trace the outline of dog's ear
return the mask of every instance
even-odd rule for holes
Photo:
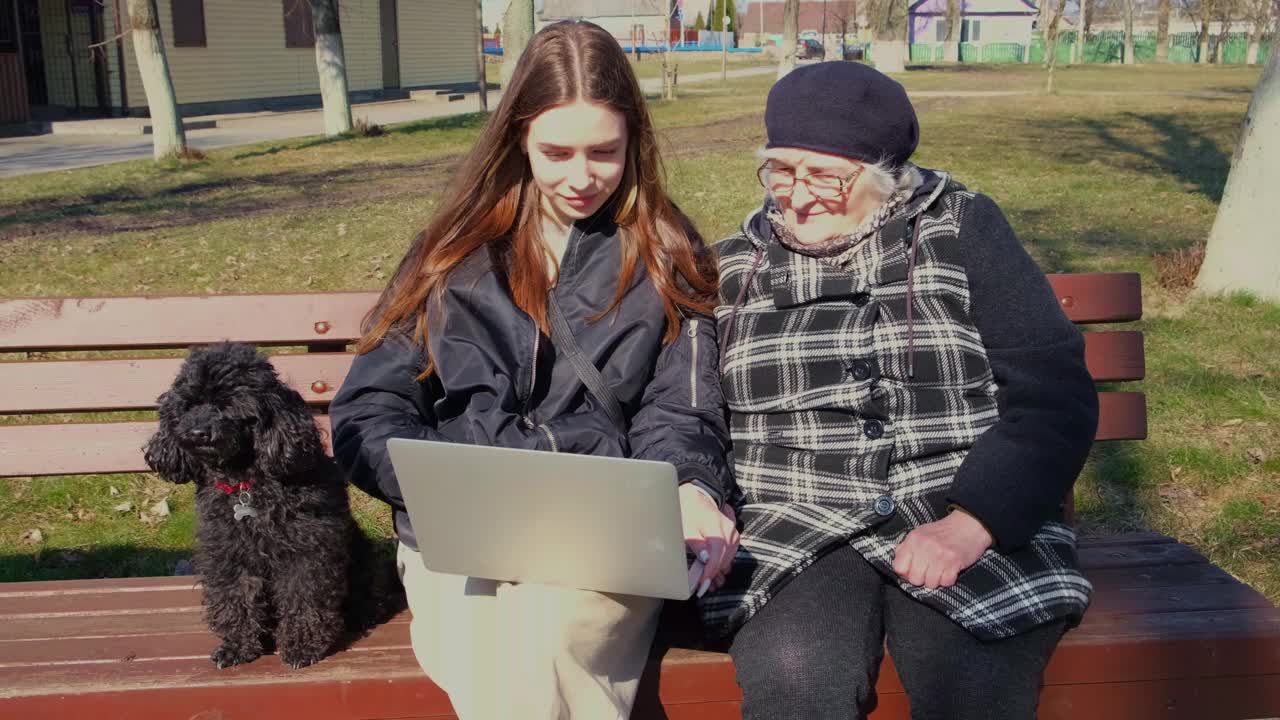
[[[199,478],[201,466],[179,444],[170,431],[169,424],[162,415],[158,430],[149,440],[144,447],[144,459],[148,466],[163,479],[178,484],[193,482]]]
[[[283,383],[278,383],[261,398],[264,411],[259,415],[255,447],[255,466],[262,476],[278,480],[285,480],[305,472],[314,466],[323,453],[319,430],[309,409],[300,394]]]

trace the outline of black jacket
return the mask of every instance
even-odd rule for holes
[[[570,237],[552,299],[560,306],[580,347],[600,371],[623,406],[629,429],[622,434],[587,390],[567,360],[561,361],[549,338],[514,303],[507,287],[500,243],[472,254],[450,275],[441,303],[428,316],[429,345],[437,371],[423,383],[416,380],[428,361],[423,347],[402,333],[389,335],[379,347],[356,358],[331,407],[334,453],[356,486],[392,505],[400,541],[416,549],[416,541],[386,448],[386,440],[398,437],[665,461],[675,465],[681,482],[695,482],[718,498],[724,498],[732,483],[727,457],[729,439],[717,368],[716,323],[710,318],[686,315],[677,342],[663,346],[667,323],[660,298],[642,267],[618,308],[594,323],[588,320],[610,306],[617,288],[622,254],[613,225],[579,223]]]

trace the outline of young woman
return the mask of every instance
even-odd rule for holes
[[[371,314],[350,373],[332,405],[335,454],[360,487],[394,506],[400,564],[413,618],[410,637],[421,666],[447,692],[460,718],[627,718],[656,624],[660,600],[436,574],[424,568],[386,449],[388,438],[417,438],[537,450],[662,460],[676,465],[687,544],[707,562],[700,590],[719,584],[737,545],[733,521],[719,509],[732,481],[725,457],[728,439],[718,378],[715,323],[710,320],[717,284],[714,263],[703,254],[700,241],[665,193],[655,136],[641,90],[617,41],[594,24],[570,22],[551,25],[533,37],[495,111],[432,223],[420,232]],[[553,311],[561,312],[575,339],[619,401],[623,419],[585,387],[568,358],[550,341]],[[601,513],[625,513],[625,508],[601,507]]]
[[[765,114],[768,142],[759,178],[769,197],[734,236],[720,245],[723,387],[731,414],[743,544],[723,589],[703,599],[704,620],[724,633],[736,632],[731,651],[744,695],[743,718],[861,718],[875,706],[875,685],[886,640],[916,720],[1029,720],[1035,717],[1042,673],[1065,628],[1078,622],[1088,602],[1090,586],[1076,568],[1075,534],[1063,521],[1063,502],[1088,454],[1097,424],[1097,395],[1084,361],[1084,342],[995,203],[945,175],[910,164],[920,133],[915,113],[902,86],[866,65],[830,61],[795,69],[771,89]]]

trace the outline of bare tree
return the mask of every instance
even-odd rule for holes
[[[1047,92],[1052,94],[1054,74],[1057,59],[1056,44],[1058,38],[1060,22],[1066,6],[1066,0],[1057,0],[1052,11],[1051,21],[1045,32],[1045,40],[1046,64],[1048,69]]]
[[[1205,258],[1196,282],[1198,290],[1209,293],[1248,291],[1267,301],[1280,303],[1280,255],[1275,228],[1280,226],[1280,203],[1275,202],[1274,189],[1280,181],[1280,51],[1273,51],[1253,94],[1233,157],[1230,171],[1216,218],[1207,242]]]
[[[511,0],[507,10],[503,17],[502,35],[503,39],[503,58],[500,76],[503,88],[507,87],[519,59],[534,33],[534,0]]]
[[[1200,23],[1197,40],[1198,46],[1197,63],[1206,64],[1210,61],[1208,45],[1209,26],[1214,9],[1214,5],[1217,0],[1186,0],[1186,8],[1191,16]]]
[[[310,0],[315,44],[315,52],[323,110],[325,135],[331,137],[352,131],[352,116],[345,62],[345,55],[339,20],[338,0]]]
[[[476,5],[478,42],[477,57],[478,98],[481,112],[488,113],[487,73],[484,49],[485,43],[485,29],[483,17],[483,0],[475,0]]]
[[[186,148],[185,131],[177,108],[176,97],[167,61],[154,0],[128,0],[128,9],[133,45],[152,123],[153,145],[153,156],[157,160],[183,152]]]
[[[874,42],[872,59],[877,69],[886,73],[902,72],[905,68],[906,53],[907,0],[874,0],[870,3],[869,12]]]
[[[858,0],[828,0],[827,17],[832,26],[840,36],[842,49],[847,43],[849,34],[857,34],[859,28],[858,13]]]
[[[798,50],[799,16],[799,0],[786,0],[783,11],[783,40],[777,78],[781,79],[795,68]]]
[[[1128,65],[1132,65],[1136,64],[1134,35],[1134,30],[1135,0],[1124,0],[1124,31],[1123,64]]]
[[[1043,29],[1045,49],[1044,67],[1047,69],[1051,67],[1056,56],[1056,45],[1061,18],[1066,6],[1065,0],[1050,0],[1042,3],[1040,17],[1044,22],[1039,27]]]
[[[1273,21],[1273,16],[1280,16],[1280,3],[1276,0],[1246,0],[1246,6],[1247,18],[1250,24],[1250,29],[1246,62],[1250,65],[1258,64],[1261,39],[1267,32]]]
[[[1234,21],[1240,11],[1240,0],[1216,0],[1214,5],[1215,17],[1219,23],[1219,31],[1216,43],[1211,54],[1211,61],[1217,64],[1223,64],[1225,60],[1225,52]]]
[[[945,19],[944,59],[949,62],[960,62],[960,37],[963,18],[963,0],[947,0]]]
[[[1157,17],[1156,63],[1168,63],[1169,39],[1169,31],[1171,8],[1171,0],[1158,0]]]

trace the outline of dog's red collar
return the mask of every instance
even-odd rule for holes
[[[218,482],[214,485],[228,495],[238,492],[244,492],[250,489],[252,483],[245,481],[235,486],[225,483]]]

